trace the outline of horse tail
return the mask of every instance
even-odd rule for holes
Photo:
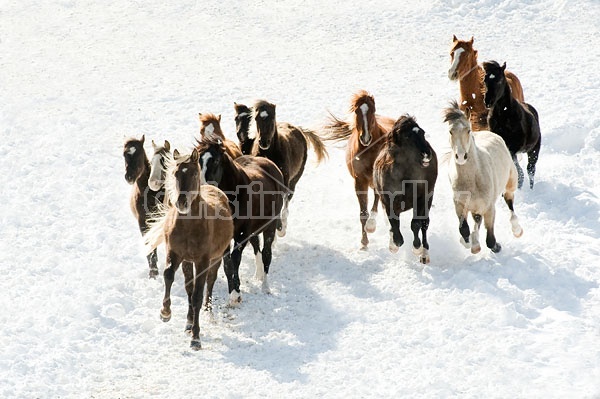
[[[346,140],[350,138],[352,134],[352,129],[349,123],[345,121],[338,118],[329,112],[329,119],[327,123],[322,127],[323,133],[321,136],[325,141],[331,141],[338,142]]]
[[[323,160],[328,157],[328,153],[326,148],[323,142],[317,133],[312,130],[304,128],[300,128],[300,130],[304,136],[307,141],[311,144],[317,156],[317,163],[319,163]]]
[[[164,227],[168,213],[168,207],[162,203],[158,203],[158,210],[149,215],[148,222],[148,228],[144,236],[144,240],[145,248],[148,254],[150,253],[165,241]]]

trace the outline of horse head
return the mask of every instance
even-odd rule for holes
[[[469,41],[458,40],[454,34],[450,55],[451,65],[448,71],[448,76],[451,81],[459,80],[470,72],[473,68],[477,68],[477,50],[473,49],[474,36]]]
[[[457,101],[451,102],[450,107],[445,109],[444,116],[444,122],[449,122],[450,143],[456,164],[463,165],[467,162],[468,154],[472,143],[471,126],[468,117],[460,110]]]
[[[277,129],[276,124],[276,114],[275,116],[276,105],[260,99],[254,106],[255,114],[255,118],[258,138],[258,142],[260,149],[265,150],[269,149],[271,145]]]
[[[396,122],[391,132],[391,139],[397,146],[410,150],[411,146],[417,155],[417,160],[424,169],[428,167],[433,156],[433,150],[425,138],[425,132],[417,123],[414,117],[407,115],[402,115]]]
[[[125,179],[129,184],[133,184],[141,175],[144,171],[146,158],[143,146],[145,139],[145,134],[139,139],[130,139],[125,142],[123,152],[126,172],[125,175]]]
[[[361,144],[366,147],[370,145],[373,138],[372,133],[376,128],[376,121],[375,114],[376,110],[374,98],[367,92],[363,90],[355,94],[352,101],[351,110],[355,115],[355,127],[359,135],[359,139]]]
[[[505,94],[507,83],[505,75],[506,63],[504,63],[501,67],[497,61],[487,61],[482,64],[485,72],[484,82],[485,86],[484,104],[488,108],[490,108]]]
[[[167,175],[167,179],[172,178],[172,180],[167,180],[168,190],[171,197],[171,201],[175,206],[180,214],[186,214],[190,212],[192,204],[199,194],[201,182],[200,173],[200,166],[198,162],[198,153],[195,148],[190,155],[180,155],[176,149],[173,153],[173,163],[170,167],[170,174]]]
[[[236,131],[236,134],[240,143],[244,143],[248,140],[250,123],[251,123],[253,110],[245,105],[241,104],[238,104],[234,102]]]
[[[199,113],[200,127],[200,137],[211,137],[216,136],[221,138],[225,138],[224,137],[220,124],[221,118],[221,114],[217,115],[210,113]]]
[[[223,165],[226,151],[222,141],[220,140],[207,140],[205,139],[197,144],[196,148],[198,152],[199,163],[201,171],[201,182],[217,186],[220,184],[224,173],[224,169]]]
[[[152,145],[154,153],[150,163],[150,176],[148,180],[148,185],[151,190],[155,191],[159,191],[164,185],[165,176],[166,170],[165,162],[166,158],[170,152],[170,143],[165,140],[162,146],[155,144],[154,140],[152,140]]]

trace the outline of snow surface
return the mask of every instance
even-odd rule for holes
[[[48,1],[4,1],[0,11],[0,157],[1,301],[6,305],[0,317],[0,398],[297,397],[596,397],[600,396],[600,135],[600,81],[592,78],[600,59],[600,4],[594,0],[497,0],[411,2],[399,0],[363,2],[301,0],[237,2],[227,1],[128,2]],[[422,267],[410,250],[409,216],[403,216],[401,229],[407,242],[396,255],[388,252],[388,224],[381,214],[368,251],[360,251],[359,210],[344,160],[344,145],[330,146],[330,160],[317,167],[310,159],[290,207],[288,234],[277,242],[269,275],[271,295],[264,294],[255,278],[252,251],[246,251],[241,268],[243,302],[236,308],[227,308],[227,285],[222,270],[215,288],[214,316],[202,315],[201,332],[203,351],[191,352],[185,329],[187,302],[180,270],[173,288],[172,320],[165,324],[158,319],[163,295],[163,277],[150,281],[141,238],[129,207],[130,186],[124,181],[123,144],[126,135],[171,141],[173,149],[190,150],[198,130],[197,112],[223,113],[223,130],[234,138],[233,101],[249,103],[260,97],[277,104],[277,120],[318,128],[328,110],[343,116],[353,92],[363,88],[374,94],[379,114],[397,117],[406,112],[415,116],[440,157],[448,148],[447,126],[442,122],[442,110],[458,93],[458,85],[447,78],[452,34],[465,39],[474,34],[480,60],[505,61],[522,82],[526,99],[539,110],[543,139],[535,189],[516,192],[515,209],[525,233],[519,240],[512,237],[509,210],[498,200],[496,230],[502,252],[473,255],[461,246],[446,168],[441,164],[429,229],[431,264]],[[159,250],[160,270],[164,268],[164,250]]]

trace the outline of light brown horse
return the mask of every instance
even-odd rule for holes
[[[361,243],[361,249],[366,249],[369,241],[366,233],[373,233],[376,228],[376,220],[379,196],[374,189],[373,180],[373,164],[385,142],[385,137],[394,125],[395,121],[390,118],[377,115],[373,96],[361,89],[351,99],[350,113],[352,114],[350,121],[344,121],[330,114],[330,121],[324,127],[323,139],[336,142],[348,140],[346,155],[346,163],[349,171],[355,182],[355,190],[359,203],[362,238]],[[368,191],[369,187],[373,189],[374,200],[370,215],[367,209],[368,205]]]
[[[484,103],[485,86],[484,81],[485,72],[477,60],[478,51],[473,48],[474,37],[467,41],[460,40],[454,35],[450,52],[451,62],[451,66],[448,72],[448,76],[450,80],[458,80],[460,93],[460,109],[469,116],[473,130],[488,130],[487,115],[488,111]],[[514,98],[520,102],[524,102],[523,88],[518,78],[512,72],[506,71],[506,78]]]
[[[175,150],[172,157],[168,162],[165,180],[165,188],[169,201],[158,214],[155,221],[145,236],[146,244],[153,250],[164,241],[166,245],[167,258],[164,272],[165,292],[162,309],[160,313],[161,319],[166,322],[171,319],[170,292],[176,270],[182,262],[194,262],[195,278],[192,268],[184,269],[189,304],[186,331],[191,330],[192,336],[191,347],[196,350],[201,348],[199,333],[199,311],[202,304],[204,285],[207,285],[207,297],[205,301],[209,303],[220,262],[226,251],[229,253],[229,246],[233,236],[233,223],[227,197],[222,191],[211,185],[201,184],[201,174],[198,151],[194,149],[191,155],[182,156]]]
[[[217,115],[210,113],[199,113],[200,129],[200,133],[201,139],[204,138],[212,139],[216,138],[220,139],[229,155],[234,159],[242,155],[242,152],[239,146],[233,141],[226,138],[221,128],[220,122],[221,120],[221,115]]]

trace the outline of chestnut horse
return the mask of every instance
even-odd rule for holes
[[[460,93],[460,108],[469,116],[473,130],[488,130],[487,117],[488,111],[484,103],[484,98],[485,88],[483,80],[485,74],[481,65],[478,64],[477,57],[478,51],[473,48],[474,37],[467,41],[458,40],[454,34],[450,54],[451,62],[451,66],[447,73],[450,80],[458,80]],[[523,89],[519,80],[513,73],[506,71],[506,78],[514,97],[520,102],[524,102]]]
[[[221,115],[215,115],[211,113],[199,113],[200,129],[200,135],[201,139],[205,137],[212,138],[210,137],[215,137],[223,141],[225,148],[232,158],[236,158],[242,155],[241,150],[235,142],[226,138],[221,128],[220,122],[221,120]]]
[[[168,162],[166,174],[165,187],[169,199],[167,204],[159,211],[154,222],[145,237],[147,244],[152,251],[164,241],[166,245],[167,258],[164,272],[165,294],[160,315],[162,320],[166,322],[171,318],[170,293],[176,271],[183,261],[194,262],[195,277],[191,269],[187,274],[184,269],[186,290],[188,294],[188,312],[186,330],[192,333],[191,347],[196,350],[201,348],[199,333],[199,311],[202,304],[204,285],[207,285],[207,302],[209,301],[222,257],[229,247],[233,234],[233,220],[226,195],[213,185],[201,184],[201,172],[199,163],[198,152],[194,149],[191,155],[182,156],[175,150],[173,159]]]
[[[145,136],[140,139],[130,139],[125,142],[123,152],[126,170],[125,177],[126,181],[133,186],[130,198],[130,204],[132,212],[137,220],[142,237],[148,229],[148,222],[152,213],[157,211],[157,206],[164,198],[164,191],[161,187],[155,188],[150,188],[148,182],[151,171],[151,168],[143,146],[144,146]],[[147,257],[149,268],[149,277],[154,279],[158,275],[157,256],[156,250],[153,250]]]
[[[384,146],[373,164],[373,178],[376,191],[380,197],[391,227],[390,234],[389,248],[391,252],[397,252],[399,247],[403,245],[404,240],[400,230],[400,213],[412,209],[413,213],[411,224],[411,229],[413,233],[413,253],[419,257],[421,263],[426,264],[430,261],[427,234],[429,223],[429,211],[432,205],[433,195],[438,173],[437,155],[425,137],[425,133],[412,116],[404,115],[397,120],[391,132],[387,135]],[[418,238],[421,231],[421,239]]]
[[[252,155],[265,157],[273,161],[283,174],[283,183],[288,191],[281,214],[281,220],[277,234],[282,237],[286,234],[288,212],[288,206],[294,194],[296,185],[303,173],[307,158],[308,145],[311,144],[317,156],[317,162],[321,162],[327,155],[327,150],[318,135],[313,131],[286,123],[276,123],[276,105],[260,99],[254,106],[257,134],[252,152]]]
[[[253,116],[253,109],[243,104],[234,103],[236,132],[240,145],[241,150],[243,155],[251,155],[254,144],[254,137],[249,137],[249,133],[251,121]]]
[[[361,243],[361,249],[366,249],[369,241],[366,233],[373,233],[376,228],[376,220],[379,197],[373,186],[373,164],[385,142],[385,137],[394,125],[393,119],[376,115],[376,111],[374,98],[367,92],[362,90],[353,95],[351,101],[350,112],[353,116],[349,122],[339,119],[330,113],[330,121],[323,128],[324,132],[323,139],[336,142],[348,140],[346,155],[346,163],[349,171],[355,182],[355,191],[359,203],[362,238]],[[370,215],[367,209],[368,205],[368,191],[369,187],[373,188],[374,194],[374,199]]]

